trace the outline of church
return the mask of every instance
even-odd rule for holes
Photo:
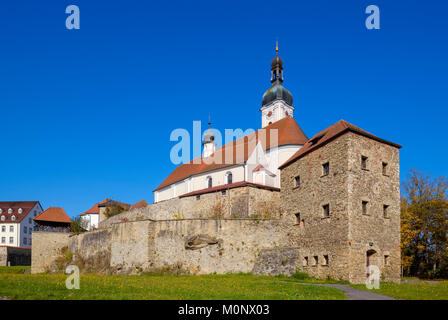
[[[227,144],[217,149],[213,132],[208,128],[203,137],[203,153],[201,159],[193,160],[176,168],[154,191],[154,201],[158,202],[194,193],[196,196],[211,190],[216,191],[232,188],[236,183],[250,183],[261,186],[280,188],[280,172],[279,167],[298,151],[308,140],[308,138],[294,119],[293,95],[283,85],[283,60],[278,56],[278,45],[276,45],[276,54],[271,63],[271,88],[265,92],[262,98],[261,115],[261,124],[262,128],[254,133]]]
[[[110,204],[106,202],[98,206],[99,229],[72,236],[61,234],[33,234],[33,252],[32,273],[50,270],[62,247],[73,253],[74,264],[79,259],[87,269],[108,273],[136,273],[166,270],[177,273],[200,274],[249,272],[255,274],[293,274],[299,270],[317,278],[329,278],[363,284],[373,274],[380,275],[383,281],[400,282],[401,266],[400,239],[400,173],[399,155],[400,145],[372,134],[344,120],[339,121],[308,138],[295,120],[292,94],[283,85],[283,62],[277,52],[271,63],[271,87],[263,95],[261,107],[261,129],[216,148],[214,132],[209,128],[203,136],[203,151],[201,157],[180,165],[154,190],[154,203],[142,206],[127,207],[125,211],[112,216],[105,214]]]

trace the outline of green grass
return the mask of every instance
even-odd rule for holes
[[[143,299],[236,299],[313,300],[325,300],[344,299],[345,295],[339,290],[331,288],[301,285],[285,282],[276,277],[258,276],[247,274],[189,276],[159,275],[123,276],[114,275],[110,276],[89,274],[80,276],[80,290],[68,290],[65,286],[66,275],[59,274],[55,275],[45,274],[15,274],[10,272],[5,273],[0,269],[0,296],[6,296],[13,299]]]
[[[380,283],[380,289],[376,290],[376,288],[370,291],[394,297],[399,299],[412,300],[448,300],[448,281],[441,280],[439,283],[430,283],[426,282],[422,283],[404,283],[400,284],[384,283]],[[351,285],[355,288],[365,290],[369,290],[363,285]]]
[[[14,266],[10,267],[0,266],[0,274],[23,274],[25,270],[30,270],[30,266]]]

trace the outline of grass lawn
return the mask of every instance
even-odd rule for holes
[[[345,299],[344,293],[337,289],[313,286],[297,285],[280,281],[281,279],[275,277],[257,276],[246,274],[191,276],[160,275],[122,276],[115,275],[110,276],[87,274],[80,277],[80,290],[68,290],[65,286],[66,275],[35,274],[23,274],[23,268],[15,268],[0,267],[0,297],[5,296],[12,299],[145,299],[247,299],[324,300]]]
[[[400,284],[382,283],[380,285],[380,289],[376,290],[376,288],[370,291],[394,297],[398,299],[415,300],[448,300],[448,281],[442,280],[437,283],[426,282],[418,283],[404,283]],[[351,285],[355,288],[365,290],[369,290],[363,285]]]

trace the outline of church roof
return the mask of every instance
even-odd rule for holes
[[[314,136],[305,144],[293,155],[284,163],[280,167],[281,170],[298,159],[313,151],[317,149],[347,132],[353,132],[374,140],[390,145],[397,148],[401,148],[401,145],[382,139],[344,120],[341,120],[336,123],[318,133]]]
[[[195,175],[218,169],[229,167],[238,164],[244,164],[252,153],[258,143],[261,142],[263,150],[268,150],[276,146],[291,145],[303,145],[309,140],[297,123],[293,118],[284,118],[268,126],[253,133],[218,148],[212,156],[216,159],[221,159],[220,163],[209,163],[200,158],[193,160],[188,163],[179,166],[153,191],[157,191],[175,183]],[[278,130],[278,144],[270,141],[270,130]],[[232,154],[234,156],[226,162],[226,155]],[[266,130],[265,135],[266,139],[260,139],[263,135],[263,129]]]
[[[63,209],[59,207],[51,207],[44,211],[34,218],[35,221],[56,222],[61,223],[71,223],[70,219]]]

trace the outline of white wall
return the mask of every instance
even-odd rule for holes
[[[23,219],[20,223],[0,223],[0,245],[19,247],[31,247],[31,238],[32,231],[35,225],[33,218],[42,212],[42,207],[38,204],[36,204]],[[13,238],[13,242],[9,242],[11,237]],[[21,214],[17,213],[13,214],[17,216]],[[11,233],[11,226],[14,229]],[[24,242],[26,237],[26,243]],[[1,241],[5,239],[5,242]]]
[[[90,230],[94,228],[98,228],[99,218],[99,214],[86,214],[80,217],[84,222],[85,220],[87,230]]]

